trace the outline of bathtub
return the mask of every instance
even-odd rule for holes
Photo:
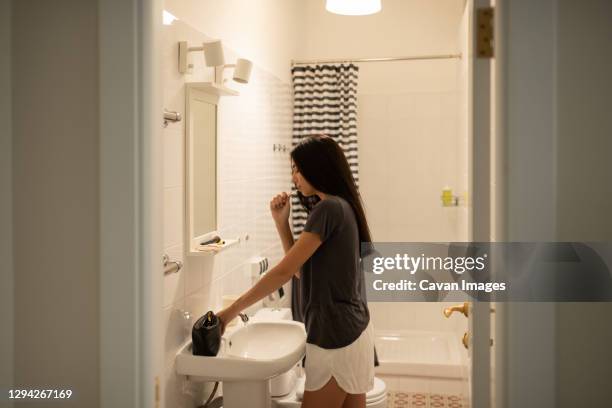
[[[467,375],[467,354],[456,334],[449,332],[441,332],[402,330],[375,330],[375,343],[380,365],[376,369],[376,374],[387,375],[410,376],[456,379],[465,379]]]

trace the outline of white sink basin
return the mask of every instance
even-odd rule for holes
[[[187,343],[178,353],[176,359],[176,369],[178,374],[190,376],[192,380],[201,381],[223,381],[230,382],[266,380],[291,369],[303,356],[305,352],[306,335],[303,324],[292,321],[281,321],[277,322],[254,322],[238,329],[226,337],[217,356],[213,357],[196,356],[192,354],[191,342]]]

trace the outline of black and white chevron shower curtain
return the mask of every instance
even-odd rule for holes
[[[294,99],[293,128],[293,146],[297,145],[304,137],[321,134],[325,134],[333,138],[342,148],[346,156],[356,183],[359,184],[358,170],[357,111],[357,96],[358,66],[351,64],[333,64],[329,65],[299,65],[292,68]],[[296,239],[302,231],[307,218],[307,213],[299,201],[294,185],[292,191],[292,228]]]

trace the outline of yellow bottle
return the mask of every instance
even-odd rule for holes
[[[447,186],[445,186],[442,191],[442,197],[441,195],[442,205],[446,207],[453,206],[454,204],[454,199],[451,188]]]

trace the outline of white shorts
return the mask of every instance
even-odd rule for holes
[[[367,327],[354,342],[347,346],[335,349],[325,349],[313,344],[306,343],[306,353],[305,368],[306,378],[304,390],[309,391],[315,391],[321,389],[333,376],[340,387],[349,394],[359,394],[366,393],[372,389],[374,382],[374,337],[371,321]]]

